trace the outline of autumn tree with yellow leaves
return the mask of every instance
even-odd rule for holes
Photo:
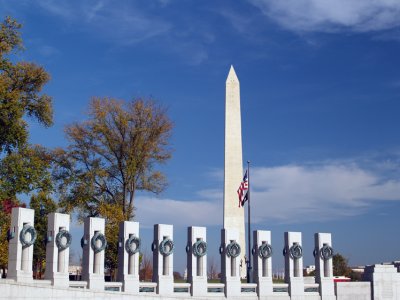
[[[52,99],[41,91],[50,78],[49,74],[42,67],[31,62],[20,61],[18,54],[23,48],[22,39],[20,33],[21,25],[11,17],[7,17],[0,24],[0,266],[3,270],[7,267],[8,253],[7,231],[10,224],[10,216],[12,207],[24,205],[17,200],[17,194],[26,193],[49,192],[51,188],[51,177],[49,171],[51,161],[45,148],[29,144],[29,129],[27,121],[28,118],[46,127],[51,126],[53,121]]]
[[[172,128],[172,123],[167,116],[166,110],[154,102],[141,99],[126,101],[107,98],[94,98],[90,103],[88,119],[82,122],[72,124],[66,127],[66,134],[70,143],[66,149],[55,149],[54,154],[56,165],[53,175],[57,185],[57,190],[60,196],[59,205],[67,212],[77,212],[81,219],[88,216],[95,217],[104,217],[106,221],[106,235],[109,245],[106,254],[106,263],[110,269],[116,267],[118,224],[122,221],[134,219],[135,195],[137,191],[147,191],[159,194],[166,186],[166,177],[157,169],[157,165],[165,163],[171,156],[171,150],[168,146]]]
[[[103,203],[117,205],[122,209],[124,220],[132,220],[134,215],[134,207],[135,191],[142,190],[157,193],[161,192],[166,186],[166,178],[160,171],[155,169],[156,165],[166,162],[171,156],[171,152],[168,146],[172,125],[166,114],[165,110],[153,102],[140,99],[128,102],[106,98],[95,98],[91,101],[88,115],[89,119],[80,123],[74,123],[66,128],[67,137],[71,144],[65,149],[55,149],[55,156],[57,167],[53,175],[58,184],[58,191],[60,195],[60,206],[69,212],[76,211],[85,216],[101,216],[99,209]]]

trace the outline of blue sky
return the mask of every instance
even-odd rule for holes
[[[400,2],[384,0],[293,0],[283,1],[261,0],[221,1],[40,1],[0,1],[1,14],[13,16],[24,25],[22,31],[26,51],[18,54],[17,59],[33,61],[44,66],[53,78],[44,90],[53,97],[55,125],[46,130],[31,121],[31,141],[51,147],[67,145],[62,128],[69,123],[83,120],[90,98],[94,96],[108,96],[127,100],[138,97],[153,98],[167,107],[175,126],[171,143],[174,150],[173,158],[162,168],[169,178],[169,187],[162,195],[140,194],[137,199],[137,218],[141,225],[144,240],[150,250],[152,224],[158,223],[174,223],[177,248],[176,269],[182,272],[184,265],[185,229],[191,225],[207,226],[212,255],[217,260],[218,238],[222,220],[222,210],[225,82],[231,63],[235,67],[241,86],[243,159],[252,161],[252,203],[254,219],[253,229],[272,230],[275,270],[283,266],[281,253],[284,231],[302,231],[306,265],[312,263],[313,236],[314,232],[332,232],[334,249],[348,257],[353,265],[399,260],[398,213],[400,206],[400,117]],[[77,237],[75,249],[80,252]],[[78,233],[81,225],[74,225]]]

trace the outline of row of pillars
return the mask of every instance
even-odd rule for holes
[[[20,282],[32,282],[33,278],[32,266],[33,260],[33,245],[36,235],[34,228],[34,210],[19,207],[12,209],[11,226],[9,232],[9,257],[7,278]],[[72,236],[69,232],[70,226],[70,215],[51,212],[48,216],[48,226],[46,240],[46,262],[45,279],[50,280],[52,285],[65,288],[69,286],[69,248]],[[82,280],[87,282],[87,288],[95,290],[104,290],[104,268],[106,240],[105,235],[105,220],[101,218],[85,218],[84,223],[84,234],[81,240],[81,245],[83,250],[82,265]],[[139,224],[135,222],[121,222],[119,233],[119,257],[118,280],[122,282],[124,291],[139,292]],[[128,239],[131,243],[127,244]]]
[[[34,232],[25,229],[34,225],[34,211],[26,208],[13,208],[10,232],[8,277],[19,282],[32,281],[32,267],[33,247],[26,242]],[[69,287],[69,276],[68,271],[70,234],[69,236],[70,215],[53,213],[49,214],[46,251],[46,264],[45,279],[50,280],[55,287]],[[82,279],[87,282],[87,288],[95,290],[104,290],[104,250],[106,246],[104,218],[86,218],[84,222],[84,234],[81,240],[83,250]],[[135,294],[139,294],[139,252],[140,248],[139,223],[125,221],[120,224],[118,246],[118,281],[122,283],[123,291]],[[173,265],[173,225],[157,224],[154,227],[154,238],[152,246],[153,256],[153,282],[157,282],[157,294],[170,295],[174,293]],[[194,296],[206,296],[208,292],[207,275],[207,244],[206,227],[188,227],[187,260],[188,280],[191,284],[190,292]],[[219,250],[221,257],[221,280],[225,285],[225,297],[241,296],[240,253],[245,249],[238,244],[238,232],[233,229],[221,229],[221,245]],[[253,231],[253,272],[258,296],[273,295],[271,231]],[[285,279],[291,299],[304,299],[304,290],[302,244],[301,232],[286,232],[284,253],[285,259]],[[316,281],[319,285],[321,298],[325,300],[335,299],[333,279],[331,237],[329,233],[315,233],[315,247]]]

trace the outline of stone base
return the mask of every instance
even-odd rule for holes
[[[134,275],[124,275],[123,278],[122,282],[123,284],[123,291],[132,294],[139,294],[139,277]]]
[[[207,287],[208,289],[207,282],[207,278],[203,279],[205,280],[200,279],[196,280],[197,279],[193,279],[191,287],[191,295],[194,296],[207,296]]]
[[[335,300],[338,298],[334,295],[322,295],[321,298],[321,300]]]
[[[56,287],[68,288],[69,286],[69,274],[67,273],[53,273],[51,276],[50,280],[52,281],[52,285]]]
[[[104,291],[105,287],[104,275],[102,274],[89,274],[89,278],[87,280],[89,289],[94,290]]]
[[[302,277],[290,277],[289,291],[290,299],[293,300],[303,300],[305,299],[304,290],[304,278]]]
[[[320,286],[319,291],[320,289],[321,300],[336,300],[334,284],[333,277],[329,278],[320,279]]]
[[[225,283],[225,296],[228,297],[234,297],[241,296],[241,281],[238,279],[234,279],[236,280],[226,280]]]
[[[336,289],[335,287],[337,299],[346,300],[351,300],[355,299],[360,300],[371,300],[371,283],[369,282],[336,282]]]
[[[265,278],[259,279],[257,283],[258,283],[257,288],[257,293],[259,297],[264,296],[273,295],[273,285],[272,278],[268,277],[270,278]]]
[[[157,284],[157,294],[164,295],[172,295],[174,292],[174,284],[173,277],[168,275],[169,276],[162,276],[162,275],[158,277]]]
[[[7,279],[11,279],[17,281],[15,282],[28,283],[33,282],[33,273],[32,271],[28,271],[16,270],[13,272],[8,272],[7,277]]]
[[[387,299],[400,299],[400,293],[397,289],[400,285],[400,273],[397,273],[397,269],[394,265],[384,264],[378,264],[374,265],[365,267],[364,280],[368,280],[372,282],[373,287],[372,292],[373,299],[378,299],[382,300]]]

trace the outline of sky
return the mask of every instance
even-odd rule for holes
[[[175,257],[174,268],[181,273],[185,267],[186,227],[191,226],[207,226],[210,259],[219,260],[218,251],[223,209],[224,119],[225,80],[232,64],[240,81],[242,118],[243,161],[251,160],[252,230],[272,230],[273,269],[278,272],[283,266],[282,250],[285,231],[300,231],[303,235],[304,265],[312,264],[313,236],[315,232],[331,232],[334,250],[348,258],[351,265],[362,265],[399,260],[400,160],[400,2],[396,0],[295,0],[181,1],[177,0],[131,1],[23,1],[0,0],[1,18],[10,15],[23,24],[22,35],[26,50],[17,54],[15,60],[31,61],[44,66],[52,78],[43,91],[53,97],[55,125],[47,129],[30,120],[31,142],[51,147],[64,147],[68,144],[63,131],[66,125],[84,120],[90,99],[95,96],[131,100],[140,97],[154,99],[166,107],[174,126],[171,142],[174,157],[160,168],[168,177],[169,187],[159,195],[140,193],[136,200],[136,220],[140,222],[141,232],[146,251],[150,252],[153,223],[174,224]],[[73,223],[74,251],[77,256],[81,255],[79,243],[83,225]]]

